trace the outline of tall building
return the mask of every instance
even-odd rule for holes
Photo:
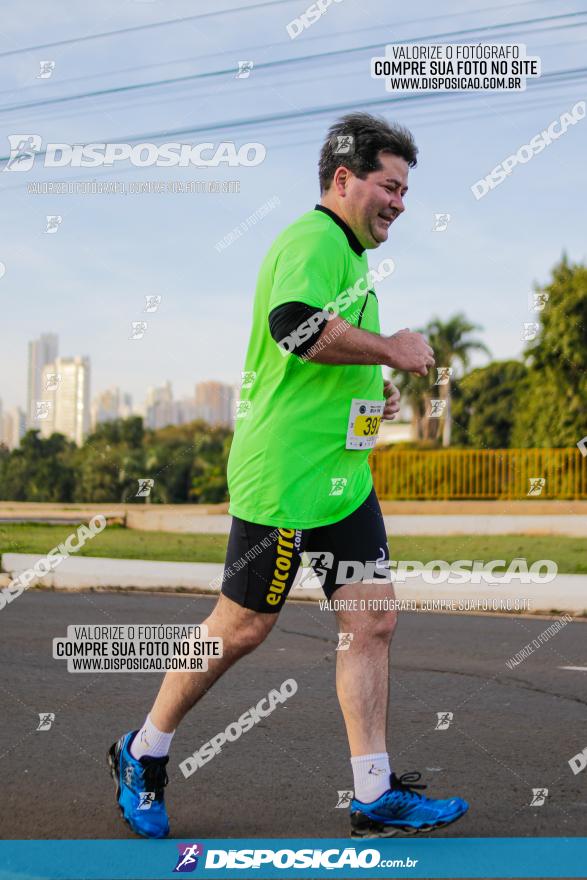
[[[203,419],[211,425],[234,427],[235,391],[233,387],[217,381],[208,381],[195,385],[195,406],[197,417]]]
[[[43,370],[42,379],[42,403],[33,427],[40,427],[42,437],[48,437],[55,432],[63,434],[81,446],[90,428],[90,361],[88,357],[77,356],[68,358],[56,358],[54,362],[46,365]]]
[[[174,403],[175,411],[175,424],[182,425],[195,421],[198,417],[194,398],[183,398]]]
[[[26,416],[26,422],[27,428],[39,427],[38,423],[35,418],[35,402],[43,399],[43,390],[42,377],[44,368],[49,364],[55,361],[58,355],[58,335],[50,333],[41,334],[39,339],[29,342],[28,357],[27,409]]]
[[[176,423],[176,413],[173,398],[171,383],[168,381],[165,386],[157,388],[153,387],[148,388],[145,406],[145,427],[149,429],[156,430]]]
[[[20,407],[15,407],[8,411],[4,411],[2,420],[0,422],[0,441],[10,449],[14,449],[19,447],[21,438],[23,437],[26,430],[26,415]]]
[[[130,394],[124,393],[117,387],[106,390],[99,394],[93,401],[91,413],[91,424],[93,430],[99,423],[128,418],[132,414],[132,398]]]

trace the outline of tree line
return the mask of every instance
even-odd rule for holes
[[[201,420],[180,426],[171,426],[155,431],[145,430],[141,416],[133,417],[99,424],[80,447],[61,434],[55,433],[48,438],[40,437],[38,430],[29,430],[22,439],[19,447],[10,451],[0,445],[0,500],[51,502],[219,503],[227,499],[226,466],[232,438],[231,429],[211,426]],[[153,480],[149,494],[137,494],[144,489],[144,480]]]

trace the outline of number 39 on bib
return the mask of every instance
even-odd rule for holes
[[[346,441],[346,449],[352,450],[361,449],[372,449],[375,445],[383,414],[385,401],[380,401],[352,399],[349,416]]]

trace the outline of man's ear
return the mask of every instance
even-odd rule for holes
[[[352,173],[346,167],[341,165],[336,170],[333,177],[333,183],[336,189],[338,195],[344,196]]]

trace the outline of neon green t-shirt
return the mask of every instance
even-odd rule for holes
[[[252,328],[247,352],[240,398],[237,406],[234,437],[228,463],[229,514],[255,523],[286,528],[307,529],[338,522],[358,508],[371,492],[372,480],[368,459],[380,423],[384,400],[382,368],[375,365],[326,365],[285,353],[270,334],[268,316],[272,309],[293,300],[334,311],[347,322],[373,332],[380,332],[377,297],[371,288],[367,257],[349,228],[330,212],[315,209],[304,214],[277,237],[261,265],[255,296]],[[321,337],[332,332],[331,323],[323,326]],[[299,327],[299,338],[302,342],[303,325]]]

